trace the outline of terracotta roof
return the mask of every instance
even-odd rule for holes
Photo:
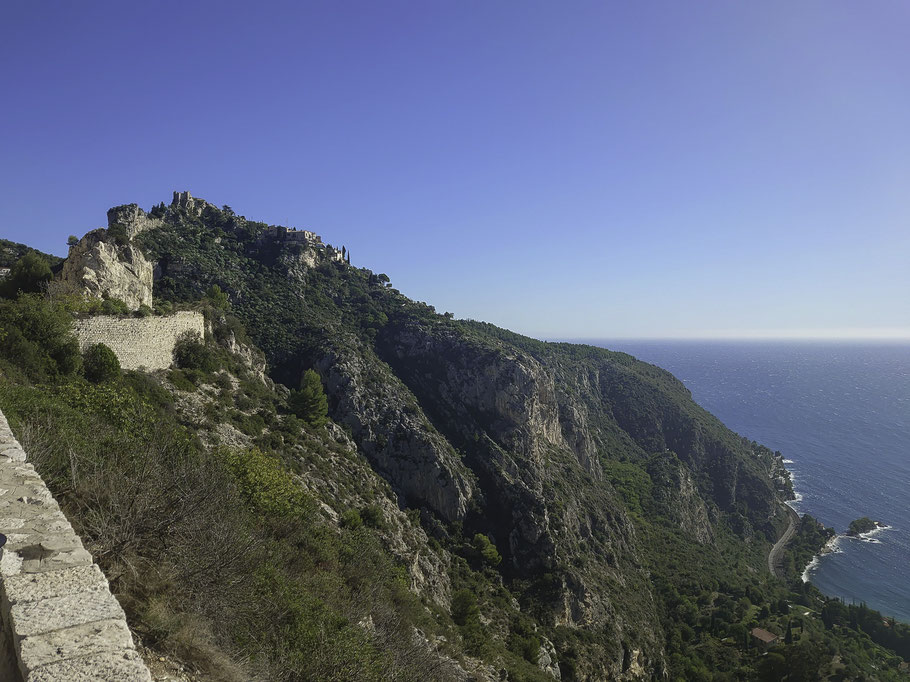
[[[768,631],[761,628],[754,628],[751,632],[752,636],[760,640],[765,643],[769,643],[773,642],[778,639],[778,636]]]

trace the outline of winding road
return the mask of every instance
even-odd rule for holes
[[[786,504],[782,504],[788,514],[788,527],[774,545],[771,550],[768,557],[768,567],[770,572],[778,577],[783,577],[783,573],[780,569],[780,565],[784,549],[786,545],[795,533],[800,517],[796,511]]]

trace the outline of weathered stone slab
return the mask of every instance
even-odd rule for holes
[[[25,638],[19,644],[20,667],[26,677],[35,669],[67,659],[104,653],[119,652],[133,648],[133,641],[129,629],[123,621],[119,620],[99,621]]]
[[[63,530],[54,532],[42,533],[37,532],[32,529],[24,527],[22,532],[7,534],[6,550],[17,551],[26,558],[30,550],[34,554],[40,551],[46,554],[52,552],[67,551],[82,548],[81,540],[70,531]]]
[[[4,551],[0,560],[0,576],[2,576],[4,581],[9,577],[20,573],[23,561],[21,557],[17,553],[10,551]]]
[[[106,653],[63,661],[43,666],[28,675],[25,682],[151,682],[151,675],[134,650],[127,650],[119,653]]]
[[[30,574],[51,571],[80,566],[92,565],[92,558],[90,553],[82,547],[71,551],[53,553],[53,555],[31,559],[23,558],[22,568],[21,569],[23,573]]]
[[[90,565],[41,573],[23,574],[8,577],[4,581],[7,601],[11,604],[40,600],[93,591],[108,589],[108,582],[97,565]]]
[[[89,591],[31,602],[22,602],[12,605],[10,611],[11,622],[17,637],[26,637],[100,620],[115,619],[126,619],[123,611],[116,599],[108,591]]]

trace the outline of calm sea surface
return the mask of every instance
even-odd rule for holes
[[[621,351],[669,370],[686,384],[696,401],[723,421],[730,429],[782,452],[791,470],[799,500],[794,506],[843,534],[851,520],[866,515],[890,526],[867,541],[839,539],[836,552],[820,558],[805,575],[826,594],[862,603],[910,623],[910,344],[834,343],[639,341],[604,341],[595,344]]]

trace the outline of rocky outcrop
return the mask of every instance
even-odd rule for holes
[[[355,440],[376,469],[386,478],[408,506],[427,507],[448,521],[463,519],[473,492],[473,478],[461,461],[458,453],[433,426],[406,387],[374,357],[368,358],[366,349],[353,350],[358,341],[350,337],[339,341],[350,343],[350,350],[340,347],[326,349],[313,365],[321,375],[330,401],[330,414],[340,423],[349,427]]]
[[[410,590],[446,609],[450,603],[451,589],[447,566],[449,559],[446,552],[440,548],[437,552],[429,549],[426,532],[415,519],[400,508],[388,484],[378,477],[342,428],[330,421],[325,427],[338,447],[333,451],[324,451],[318,456],[322,459],[317,464],[313,454],[301,458],[302,471],[299,480],[321,503],[324,513],[331,522],[338,524],[340,516],[337,510],[362,508],[373,505],[381,510],[382,520],[376,529],[382,538],[383,544],[401,563],[408,573]],[[312,453],[318,448],[306,448]]]
[[[211,335],[219,345],[237,357],[246,368],[256,379],[270,388],[274,390],[277,386],[267,375],[267,364],[264,354],[257,348],[251,345],[248,341],[244,342],[237,338],[235,331],[228,322],[226,315],[222,313],[215,319],[207,321],[205,325],[205,333],[200,336]]]
[[[561,672],[558,665],[557,658],[557,653],[554,645],[549,639],[543,638],[538,653],[538,666],[541,670],[557,680],[561,680]]]
[[[138,248],[130,244],[118,244],[108,238],[107,231],[99,229],[88,233],[71,249],[60,274],[60,281],[65,291],[97,298],[113,298],[123,300],[129,308],[134,310],[143,305],[152,306],[153,267]]]
[[[652,492],[654,503],[660,513],[673,520],[685,532],[702,544],[713,543],[714,533],[706,505],[700,496],[697,487],[687,466],[672,453],[668,452],[650,459],[648,466],[648,471],[654,486]]]
[[[161,220],[149,217],[137,204],[126,204],[109,209],[107,213],[108,224],[108,228],[122,227],[130,240],[142,232],[160,227],[163,224]]]

